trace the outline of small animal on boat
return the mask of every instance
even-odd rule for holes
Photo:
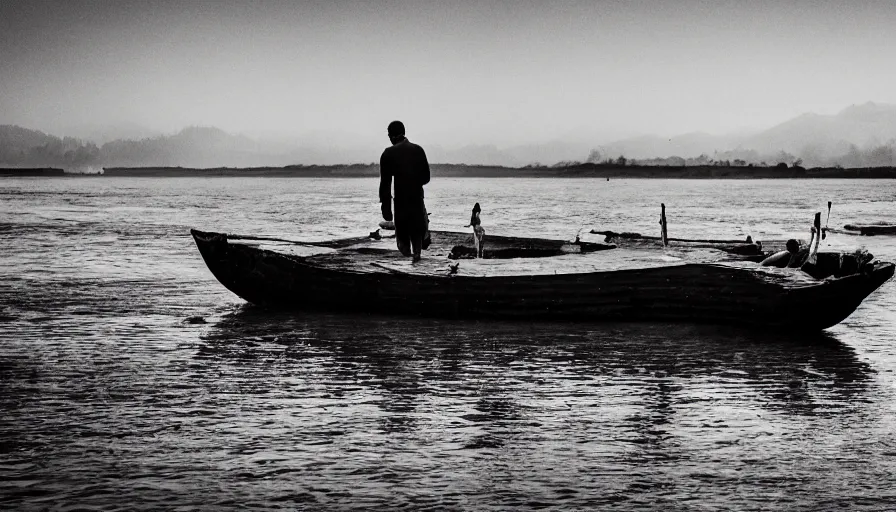
[[[470,223],[467,227],[473,226],[473,238],[475,250],[476,250],[477,258],[483,258],[483,242],[485,231],[481,224],[481,220],[480,216],[481,210],[480,204],[478,202],[473,206]]]

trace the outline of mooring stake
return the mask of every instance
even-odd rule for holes
[[[664,247],[668,247],[667,223],[665,209],[665,204],[661,202],[661,216],[660,220],[661,230],[661,240]]]

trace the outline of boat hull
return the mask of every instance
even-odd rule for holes
[[[310,264],[303,258],[246,245],[229,243],[226,235],[193,231],[197,247],[212,273],[226,288],[249,302],[263,306],[301,310],[323,310],[422,315],[440,317],[500,318],[526,320],[579,321],[676,321],[754,325],[795,329],[821,330],[848,318],[868,295],[893,276],[893,264],[877,264],[871,272],[815,282],[806,286],[785,286],[759,271],[716,264],[688,264],[665,267],[572,274],[503,276],[421,275],[397,272],[347,272]]]

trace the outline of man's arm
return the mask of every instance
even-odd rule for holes
[[[427,158],[425,152],[421,146],[419,151],[420,155],[419,156],[420,160],[419,165],[420,169],[419,173],[421,186],[430,182],[430,169]]]
[[[380,163],[380,174],[379,197],[381,203],[391,203],[391,197],[392,173],[389,167],[385,153],[381,156]]]
[[[392,198],[391,194],[392,182],[392,169],[389,167],[385,152],[384,152],[380,160],[380,177],[379,196],[381,204],[381,210],[384,220],[389,221],[393,220],[392,210]]]

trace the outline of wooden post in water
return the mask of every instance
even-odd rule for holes
[[[828,207],[827,216],[824,229],[822,231],[822,239],[826,239],[826,233],[828,229],[828,227],[831,211],[832,206],[832,202],[828,200],[827,207]]]
[[[821,212],[816,212],[814,219],[812,238],[810,242],[809,253],[807,263],[816,264],[817,260],[817,254],[821,238]]]
[[[661,240],[664,247],[668,247],[667,223],[665,211],[665,204],[661,202],[661,216],[660,220],[661,230]]]

